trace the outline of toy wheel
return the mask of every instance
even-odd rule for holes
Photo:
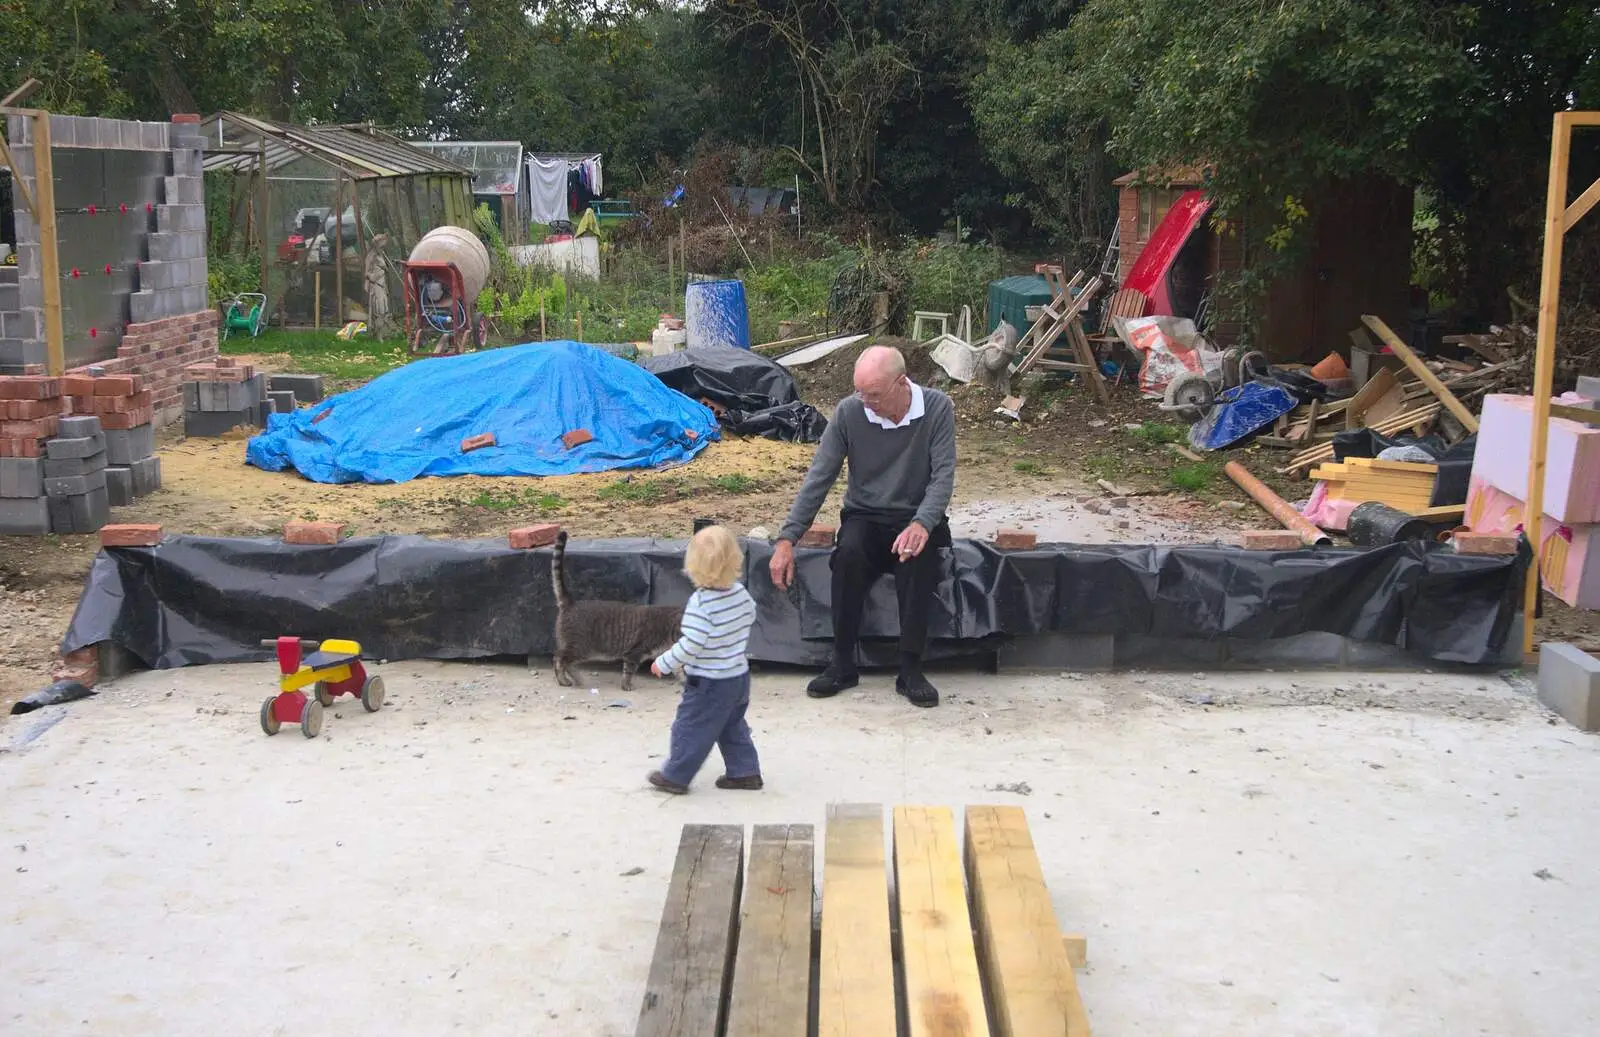
[[[309,739],[317,736],[322,729],[324,717],[324,708],[320,701],[313,700],[307,702],[301,718],[301,726],[304,736]]]
[[[372,675],[367,678],[362,688],[361,695],[361,702],[367,712],[377,712],[384,702],[385,694],[385,687],[381,675]]]
[[[1176,412],[1180,418],[1191,422],[1200,420],[1213,404],[1215,397],[1215,391],[1207,376],[1201,373],[1190,372],[1173,379],[1167,387],[1163,403],[1163,409]]]
[[[334,705],[335,697],[328,689],[324,682],[318,682],[313,685],[313,693],[316,701],[325,707],[330,707]]]
[[[260,713],[260,721],[262,728],[267,735],[275,735],[280,730],[280,723],[275,715],[274,708],[275,696],[270,696],[263,702]]]

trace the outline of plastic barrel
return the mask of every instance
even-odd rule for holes
[[[1353,509],[1348,520],[1347,535],[1352,543],[1361,547],[1377,547],[1412,539],[1429,539],[1432,531],[1427,522],[1378,501],[1364,502]]]
[[[688,349],[710,346],[719,346],[746,349],[751,347],[744,283],[738,280],[721,281],[691,282],[686,288],[685,317]]]

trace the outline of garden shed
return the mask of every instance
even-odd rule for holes
[[[443,141],[423,142],[413,141],[413,146],[427,151],[454,164],[471,170],[473,174],[472,191],[475,203],[486,205],[495,219],[505,243],[510,245],[527,243],[530,208],[528,170],[523,160],[524,147],[516,141]]]
[[[272,319],[284,324],[314,327],[367,318],[367,279],[380,276],[387,284],[391,312],[399,312],[399,265],[422,236],[438,226],[472,227],[472,170],[430,150],[417,147],[369,125],[291,125],[224,110],[203,121],[209,254],[230,259],[213,263],[213,272],[225,278],[244,263],[259,274]]]

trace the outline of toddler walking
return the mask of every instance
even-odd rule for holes
[[[686,552],[685,571],[697,588],[689,599],[682,621],[680,639],[652,663],[652,673],[662,678],[681,669],[684,673],[683,693],[671,731],[669,760],[658,770],[650,773],[647,781],[660,791],[684,795],[714,746],[720,750],[726,771],[714,784],[722,789],[760,790],[763,786],[758,756],[745,717],[750,697],[750,676],[745,647],[757,613],[754,600],[738,580],[743,564],[743,555],[733,534],[723,526],[711,526],[696,532]]]

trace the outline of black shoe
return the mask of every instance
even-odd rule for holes
[[[810,682],[807,687],[807,695],[814,698],[824,698],[833,696],[844,690],[858,686],[859,680],[858,674],[853,671],[844,671],[831,664],[824,672]]]
[[[764,783],[760,775],[737,777],[731,777],[724,775],[716,778],[715,785],[718,789],[733,790],[747,790],[754,791],[763,789]]]
[[[896,692],[905,697],[915,706],[926,708],[939,706],[939,692],[921,673],[910,676],[900,675],[896,680]]]

